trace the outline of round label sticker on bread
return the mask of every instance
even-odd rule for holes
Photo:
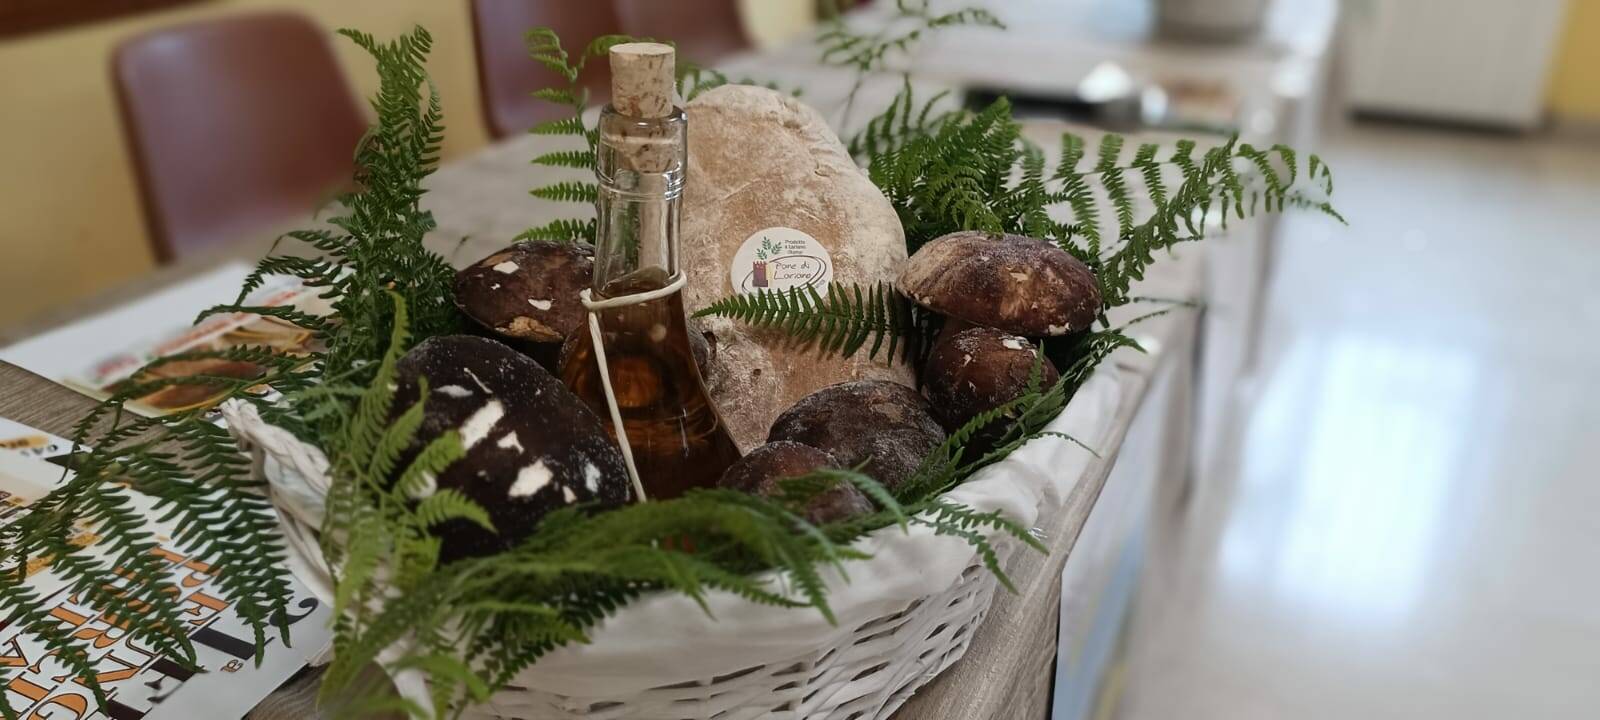
[[[830,254],[815,238],[802,231],[786,227],[770,227],[751,234],[741,245],[735,255],[730,270],[730,280],[736,293],[741,294],[759,291],[788,291],[794,288],[812,287],[819,295],[826,295],[833,271]]]

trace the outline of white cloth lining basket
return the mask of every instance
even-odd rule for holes
[[[663,592],[641,598],[592,629],[590,644],[564,647],[552,652],[466,716],[478,720],[882,720],[963,654],[987,613],[998,583],[965,541],[913,526],[908,532],[893,526],[874,532],[856,544],[872,558],[848,564],[849,580],[832,571],[825,574],[838,626],[827,624],[817,612],[760,606],[723,592],[707,597],[710,618],[689,598]],[[333,583],[316,541],[327,480],[327,460],[319,450],[264,422],[250,404],[230,403],[221,408],[230,429],[252,455],[285,530],[293,571],[327,602]],[[1094,457],[1069,439],[1042,437],[1031,442],[950,492],[946,499],[982,511],[999,510],[1027,527],[1061,506]],[[1120,395],[1114,368],[1097,370],[1049,427],[1096,448],[1108,438]],[[421,700],[427,696],[420,675],[402,672],[394,678],[402,693]],[[992,538],[1004,564],[1018,544],[1004,536]]]

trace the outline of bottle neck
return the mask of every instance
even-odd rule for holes
[[[678,273],[680,207],[686,164],[686,117],[679,107],[666,117],[645,119],[623,116],[608,104],[600,115],[596,156],[597,196],[597,234],[593,288],[598,295],[614,295],[616,287],[626,287],[635,292],[652,285],[662,286]]]

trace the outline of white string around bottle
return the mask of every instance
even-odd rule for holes
[[[634,459],[611,383],[599,319],[599,311],[613,308],[639,304],[667,297],[681,290],[686,285],[686,277],[679,272],[663,287],[642,292],[597,300],[593,299],[592,289],[586,288],[580,292],[580,298],[588,312],[588,323],[595,357],[607,405],[617,440],[638,502],[644,502],[647,498]]]

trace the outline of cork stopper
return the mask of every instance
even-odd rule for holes
[[[641,42],[620,44],[610,49],[610,65],[612,81],[612,104],[616,111],[627,116],[644,119],[665,117],[673,111],[675,50],[671,46],[658,43]]]

